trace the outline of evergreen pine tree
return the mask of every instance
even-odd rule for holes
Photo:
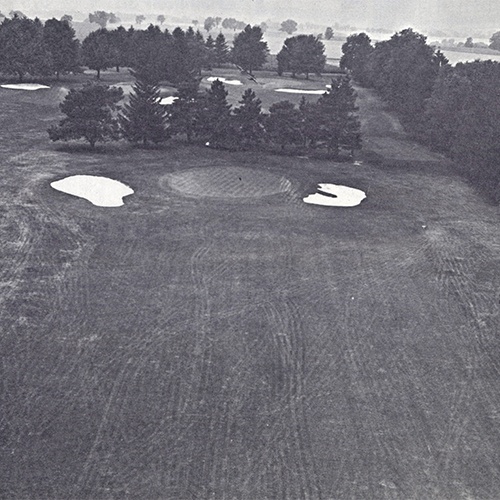
[[[206,58],[205,65],[206,69],[211,69],[212,67],[215,63],[216,58],[215,49],[215,41],[211,35],[208,35],[208,36],[205,42],[206,52]]]
[[[315,106],[314,122],[314,129],[318,131],[318,137],[326,146],[329,152],[337,156],[341,148],[349,149],[352,153],[355,149],[359,149],[361,145],[360,123],[355,113],[358,109],[355,104],[356,94],[350,83],[349,77],[343,77],[338,80],[333,79],[330,88],[324,95],[320,97]]]
[[[301,114],[290,101],[285,100],[272,104],[269,109],[270,113],[266,123],[266,130],[272,142],[280,146],[283,151],[286,145],[301,145],[302,139]]]
[[[223,33],[219,33],[215,40],[214,50],[215,54],[215,66],[221,66],[229,61],[229,49],[224,36]]]
[[[192,78],[181,83],[178,87],[178,91],[176,94],[177,100],[174,101],[172,105],[168,106],[168,118],[172,135],[177,134],[185,134],[188,142],[191,143],[199,128],[198,124],[200,111],[199,79]]]
[[[136,81],[133,87],[133,92],[130,96],[129,103],[124,105],[124,110],[120,116],[120,120],[122,132],[126,139],[133,143],[141,143],[146,147],[149,143],[158,144],[165,141],[169,138],[169,133],[167,129],[167,114],[164,106],[160,104],[160,93],[158,85],[135,74]]]
[[[226,139],[228,138],[230,114],[231,105],[227,104],[227,97],[228,93],[225,89],[224,85],[220,80],[215,80],[212,84],[210,89],[206,91],[204,98],[200,103],[200,108],[197,127],[198,135],[208,142],[208,145],[216,148],[225,143]]]
[[[266,134],[264,126],[265,115],[261,111],[261,100],[257,98],[252,89],[247,89],[242,96],[242,99],[238,102],[242,105],[235,109],[231,119],[231,130],[234,135],[234,140],[237,146],[241,149],[246,149],[255,146],[264,142],[266,138]]]

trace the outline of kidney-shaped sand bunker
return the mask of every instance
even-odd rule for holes
[[[202,168],[195,168],[170,174],[164,178],[173,189],[189,196],[223,198],[246,198],[259,197],[288,192],[291,190],[291,184],[289,180],[281,176],[263,171],[238,167],[206,167]]]
[[[320,183],[318,186],[318,193],[308,195],[308,196],[302,199],[305,203],[317,205],[343,207],[353,207],[359,205],[366,197],[366,193],[358,189],[346,186],[327,183]]]
[[[123,205],[123,197],[127,196],[134,193],[133,189],[118,181],[104,177],[85,175],[75,175],[50,183],[51,187],[59,191],[78,197],[86,199],[96,206],[107,207],[118,207]]]

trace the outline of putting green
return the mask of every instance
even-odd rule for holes
[[[263,171],[238,167],[206,167],[202,168],[195,168],[170,174],[162,179],[172,188],[188,196],[222,198],[253,198],[288,192],[292,187],[290,181],[284,177]]]

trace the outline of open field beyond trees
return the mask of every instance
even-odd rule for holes
[[[60,120],[59,105],[69,86],[77,86],[90,76],[80,75],[34,92],[0,89],[2,196],[0,200],[1,260],[0,352],[2,357],[0,395],[0,498],[98,499],[102,498],[233,499],[436,499],[497,498],[500,493],[500,341],[498,335],[500,303],[500,249],[499,208],[490,204],[450,169],[449,161],[408,139],[395,116],[387,112],[372,91],[358,88],[364,147],[355,164],[255,153],[219,151],[171,140],[161,149],[137,150],[124,143],[99,146],[94,154],[85,146],[50,144],[46,129]],[[51,182],[76,174],[108,176],[134,189],[120,208],[102,208],[50,188]],[[245,87],[227,87],[232,105],[250,85],[266,107],[283,98],[299,103],[301,95],[274,93],[274,88],[323,88],[331,79],[294,80],[256,71],[257,84],[245,81],[240,72],[217,70],[204,76],[217,75],[244,80]],[[315,192],[319,183],[339,184],[363,190],[368,197],[353,209],[307,205],[301,199]],[[102,73],[103,83],[132,82],[124,71]],[[196,172],[214,172],[207,190],[196,181]]]

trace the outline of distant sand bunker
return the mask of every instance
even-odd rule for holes
[[[291,190],[291,182],[285,178],[263,171],[238,167],[207,167],[203,168],[196,168],[175,173],[165,177],[171,188],[190,196],[221,198],[253,198],[288,192]]]
[[[243,83],[239,80],[230,80],[223,77],[209,77],[208,76],[207,81],[212,82],[218,80],[222,82],[223,83],[230,85],[243,85]]]
[[[174,96],[173,96],[169,96],[167,97],[161,98],[159,102],[162,105],[171,105],[179,98]]]
[[[75,175],[50,183],[51,187],[59,191],[82,198],[86,199],[96,206],[107,207],[118,207],[123,205],[123,197],[127,196],[134,193],[132,189],[121,182],[104,177],[85,175]]]
[[[2,84],[1,87],[3,88],[17,90],[26,90],[31,91],[43,89],[49,89],[50,87],[45,85],[30,83],[22,83],[18,84]]]
[[[299,94],[323,95],[326,91],[324,90],[316,90],[300,89],[282,88],[278,88],[280,89],[275,89],[276,92],[286,93]]]
[[[320,183],[317,188],[319,192],[314,194],[309,195],[303,199],[304,203],[327,206],[348,207],[358,206],[366,197],[366,194],[361,190],[350,187],[339,185],[324,183]]]

